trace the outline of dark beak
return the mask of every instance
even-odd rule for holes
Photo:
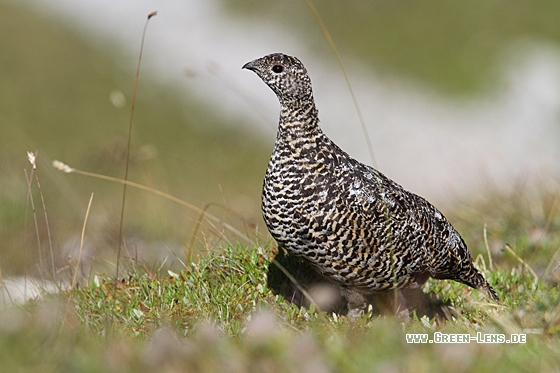
[[[242,69],[247,69],[252,71],[256,71],[259,69],[252,63],[255,61],[250,61],[252,62],[249,62],[244,65],[243,65]]]

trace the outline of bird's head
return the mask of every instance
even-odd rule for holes
[[[245,64],[242,68],[250,70],[256,73],[277,95],[281,103],[287,105],[312,98],[312,91],[311,82],[305,68],[299,59],[280,53],[274,53],[254,60]]]

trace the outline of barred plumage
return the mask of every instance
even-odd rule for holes
[[[351,157],[328,138],[319,127],[318,111],[315,105],[310,80],[304,65],[296,58],[278,52],[247,63],[242,67],[254,71],[277,95],[281,105],[280,118],[275,146],[265,175],[262,198],[263,217],[271,234],[281,247],[311,263],[324,277],[339,284],[344,289],[351,314],[361,312],[368,294],[399,288],[413,288],[421,286],[428,278],[451,279],[481,290],[492,299],[498,301],[496,293],[474,266],[471,256],[462,238],[440,211],[423,198],[407,191],[375,169],[359,162]]]

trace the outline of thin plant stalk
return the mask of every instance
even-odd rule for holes
[[[44,268],[42,258],[42,253],[40,236],[36,211],[33,197],[31,193],[31,184],[32,176],[28,174],[26,169],[24,169],[25,174],[28,188],[28,200],[31,204],[31,208],[32,210],[35,227],[36,237],[37,237],[38,251],[40,272],[43,273],[42,271]]]
[[[139,75],[142,57],[145,38],[147,27],[150,19],[158,13],[156,12],[151,12],[148,16],[143,30],[138,61],[136,72],[132,99],[131,104],[131,111],[129,123],[126,156],[124,181],[128,180],[130,157],[130,153],[132,134],[133,120],[139,79]],[[121,207],[121,213],[119,226],[118,245],[116,264],[116,278],[118,281],[119,275],[119,267],[123,236],[123,230],[125,206],[127,186],[128,184],[124,183]]]
[[[76,265],[73,276],[70,288],[70,291],[73,291],[76,282],[77,274],[78,273],[82,254],[86,228],[94,194],[92,193],[89,200],[88,205],[86,212],[82,229],[80,244],[79,252]],[[65,311],[64,317],[63,317],[59,332],[61,332],[67,319],[67,317],[70,307],[70,303],[72,299],[72,293],[70,293],[66,306]]]
[[[83,249],[85,234],[86,228],[94,194],[95,193],[92,193],[88,204],[84,221],[81,234],[80,244],[78,256],[75,270],[74,271],[73,280],[72,278],[71,288],[74,288],[76,281],[77,275],[79,268],[81,260]]]
[[[51,235],[47,211],[44,197],[38,175],[36,163],[36,157],[38,152],[33,153],[28,151],[28,159],[32,166],[32,172],[35,176],[35,178],[38,188],[42,204],[44,214],[48,240],[51,259],[51,263],[52,277],[53,281],[55,278],[55,270],[54,255]]]
[[[119,183],[155,194],[169,200],[186,207],[201,214],[204,214],[205,218],[214,222],[223,224],[224,228],[251,244],[255,244],[255,241],[250,238],[237,229],[221,220],[217,217],[194,205],[181,199],[164,192],[158,190],[141,184],[130,181],[104,175],[81,170],[73,168],[59,161],[55,160],[53,164],[54,167],[66,173],[73,173]]]
[[[373,148],[364,118],[353,89],[348,75],[336,46],[330,34],[319,13],[313,4],[311,0],[305,0],[307,4],[317,21],[327,41],[336,57],[344,76],[348,86],[348,88],[355,106],[356,111],[362,128],[372,163],[372,166],[377,167]]]

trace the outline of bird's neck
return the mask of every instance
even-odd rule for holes
[[[281,100],[281,107],[279,125],[278,131],[280,136],[297,137],[312,137],[322,132],[321,131],[319,125],[318,111],[316,107],[312,95],[310,98],[303,100]]]

